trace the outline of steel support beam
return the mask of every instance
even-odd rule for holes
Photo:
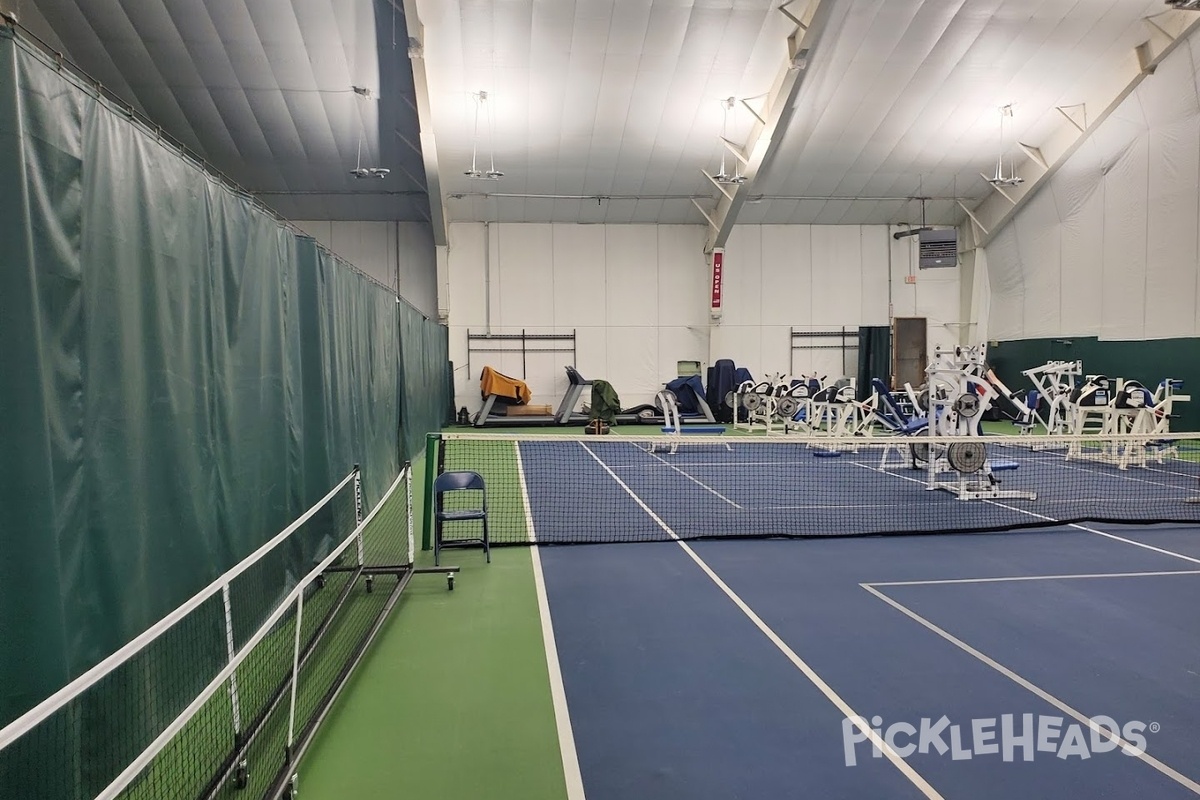
[[[430,206],[430,219],[435,245],[440,248],[448,246],[448,234],[444,199],[441,186],[426,67],[424,57],[424,27],[419,18],[416,0],[403,0],[402,5],[408,37],[408,54],[411,63],[420,133],[420,148],[425,170],[425,180]]]
[[[1200,13],[1169,10],[1145,19],[1148,38],[1108,70],[1097,70],[1101,76],[1083,91],[1082,102],[1057,108],[1063,119],[1046,140],[1036,145],[1021,143],[1020,147],[1027,157],[1017,165],[1017,172],[1026,180],[1021,186],[1009,186],[991,193],[974,208],[966,209],[977,246],[985,246],[1020,210],[1065,162],[1110,115],[1157,67],[1179,44],[1200,27]]]
[[[749,195],[759,173],[776,153],[793,114],[793,107],[809,65],[809,59],[832,12],[833,0],[809,0],[806,10],[798,14],[790,8],[797,0],[787,0],[777,9],[796,25],[786,41],[787,48],[780,72],[760,111],[754,111],[755,123],[745,146],[739,148],[726,141],[725,145],[744,165],[742,172],[746,182],[731,187],[729,192],[722,190],[715,210],[711,215],[704,213],[711,227],[704,246],[706,254],[724,246],[742,206]]]

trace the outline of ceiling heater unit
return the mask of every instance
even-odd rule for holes
[[[919,268],[923,269],[956,267],[958,263],[957,236],[957,228],[919,230],[918,235]]]

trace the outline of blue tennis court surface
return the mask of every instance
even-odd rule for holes
[[[1179,459],[1130,470],[1084,461],[1065,461],[1062,452],[1043,452],[991,444],[992,456],[1020,467],[999,474],[1002,487],[1033,492],[1037,499],[963,502],[948,492],[927,492],[924,471],[899,468],[903,441],[883,460],[879,441],[835,458],[818,458],[814,447],[740,440],[731,451],[720,445],[684,445],[674,454],[648,452],[636,443],[609,441],[526,441],[520,443],[525,480],[540,542],[594,541],[605,538],[623,541],[664,539],[664,528],[645,510],[649,509],[680,538],[841,535],[866,532],[964,531],[1047,524],[1082,519],[1200,521],[1200,504],[1183,503],[1183,498],[1200,492],[1200,463]]]
[[[575,446],[571,443],[521,444],[531,519],[539,541],[569,539],[599,525],[615,525],[658,539],[665,529],[693,536],[707,523],[718,539],[539,548],[584,791],[587,798],[835,798],[1196,797],[1200,788],[1200,529],[1192,526],[1085,525],[990,534],[741,541],[719,537],[743,532],[732,525],[816,517],[821,526],[854,525],[853,514],[887,514],[886,508],[821,508],[860,492],[879,497],[878,481],[893,482],[896,503],[913,503],[907,482],[845,457],[773,464],[769,447],[761,455],[764,489],[734,476],[753,467],[742,448],[736,466],[698,448],[674,455],[668,465],[626,446],[592,445],[586,493],[568,507],[552,489],[561,482],[531,448]],[[914,487],[921,500],[949,515],[997,513],[994,503],[958,501]],[[1149,494],[1173,492],[1195,477],[1138,470]],[[1126,474],[1083,464],[1098,503]],[[831,468],[793,503],[779,503],[781,488]],[[861,716],[891,751],[877,757],[865,731],[846,719]],[[1032,454],[1021,467],[1036,480],[1042,454]],[[1039,497],[1065,506],[1070,497]]]

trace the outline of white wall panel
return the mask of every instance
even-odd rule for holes
[[[893,242],[887,226],[738,226],[727,244],[723,318],[715,325],[709,318],[710,274],[702,249],[704,226],[478,224],[453,224],[448,259],[452,355],[465,363],[467,329],[482,333],[489,323],[484,252],[491,251],[490,323],[492,332],[576,330],[579,368],[586,377],[610,380],[627,406],[650,401],[663,383],[676,375],[679,360],[699,360],[706,367],[719,358],[731,358],[757,376],[788,371],[792,363],[790,329],[838,328],[887,323],[889,246],[893,251],[897,313],[927,314],[935,325],[958,320],[958,270],[924,273],[916,286],[903,284],[913,248],[912,241]],[[538,403],[556,405],[566,387],[562,366],[570,356],[529,355],[524,363],[525,375]],[[520,378],[523,369],[519,353],[473,357],[474,376],[457,375],[458,404],[478,409],[477,372],[485,362]],[[840,351],[798,351],[796,370],[840,376],[845,372]],[[820,266],[813,257],[815,240]]]
[[[553,315],[556,324],[574,327],[587,326],[604,326],[607,316],[607,295],[604,272],[605,232],[603,226],[567,225],[554,225],[553,230]]]
[[[1104,253],[1103,237],[1099,234],[1104,224],[1104,188],[1097,149],[1085,145],[1060,171],[1047,189],[1053,191],[1060,221],[1060,278],[1061,294],[1057,327],[1048,335],[1098,333],[1101,325]]]
[[[657,236],[658,293],[658,324],[664,326],[707,325],[709,307],[711,300],[711,276],[707,261],[703,253],[703,229],[698,226],[674,225],[655,225]]]
[[[554,311],[554,257],[552,230],[551,224],[499,224],[492,229],[499,256],[494,273],[499,292],[499,307],[494,309],[503,325],[543,332],[555,324]]]
[[[1194,52],[1200,51],[1200,40],[1194,39],[1173,53],[1099,126],[1042,191],[986,248],[991,294],[989,327],[991,339],[1088,335],[1110,340],[1189,336],[1200,333],[1200,241],[1197,234],[1200,211],[1200,108]],[[1046,297],[1056,279],[1060,288],[1057,317],[1048,316]],[[1043,253],[1057,242],[1059,253],[1057,268]],[[1041,195],[1053,197],[1052,210]]]
[[[694,326],[663,326],[658,329],[658,366],[656,391],[663,387],[660,385],[676,377],[678,370],[678,362],[682,360],[692,360],[701,362],[702,368],[709,366],[709,337],[707,329],[700,329]],[[650,402],[652,397],[643,396],[635,402]],[[632,404],[626,400],[627,405]]]
[[[1101,337],[1115,339],[1141,339],[1145,329],[1145,274],[1147,239],[1148,145],[1142,137],[1131,144],[1108,172],[1103,237],[1105,251],[1104,256]]]
[[[629,225],[625,226],[605,226],[605,247],[603,253],[603,265],[606,270],[608,319],[609,326],[658,325],[658,236],[654,226]]]
[[[1195,331],[1197,270],[1198,257],[1196,236],[1187,234],[1200,212],[1200,115],[1152,130],[1148,136],[1149,172],[1145,285],[1145,337],[1152,338],[1192,336]]]
[[[1018,253],[1015,225],[1011,224],[990,241],[986,249],[989,277],[991,285],[992,303],[989,321],[989,337],[998,340],[1023,338],[1024,324],[1024,288],[1022,268]],[[1102,263],[1098,261],[1095,280],[1099,285]]]
[[[641,402],[648,402],[661,387],[662,382],[672,376],[664,373],[659,361],[659,330],[656,325],[608,327],[606,334],[608,357],[608,366],[604,374],[586,377],[608,379],[620,396],[622,404],[625,408]],[[666,372],[673,372],[673,367]]]
[[[603,377],[608,371],[608,347],[607,328],[602,325],[581,327],[577,329],[577,368],[584,378]]]
[[[723,274],[723,304],[722,325],[758,325],[762,315],[762,300],[765,289],[763,282],[762,243],[762,226],[734,226],[725,248]]]
[[[765,225],[761,227],[761,257],[763,280],[760,325],[795,325],[810,324],[812,317],[812,295],[811,286],[813,271],[812,246],[812,227],[806,226]]]
[[[861,311],[862,273],[861,233],[859,226],[818,225],[812,227],[811,324],[818,327],[839,326],[858,323]]]
[[[891,237],[888,227],[864,225],[860,227],[861,235],[861,248],[862,270],[860,316],[860,325],[888,325],[888,248]]]
[[[1028,205],[1030,212],[1014,225],[1019,253],[1024,269],[1024,325],[1027,336],[1051,336],[1056,332],[1060,317],[1061,240],[1053,192],[1044,191],[1037,194]]]
[[[488,324],[485,284],[485,230],[483,225],[457,223],[450,226],[449,237],[450,244],[448,257],[450,321],[452,325],[481,329]]]
[[[740,366],[749,369],[756,378],[767,368],[777,371],[786,369],[786,360],[777,365],[767,365],[762,354],[762,331],[765,326],[751,325],[729,325],[723,324],[712,329],[710,343],[710,364],[720,359],[732,359]]]

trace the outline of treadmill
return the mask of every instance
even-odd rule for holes
[[[493,410],[500,396],[493,394],[487,397],[482,408],[473,418],[473,426],[478,428],[493,427],[556,426],[576,423],[585,425],[587,421],[586,415],[574,412],[581,401],[584,389],[591,386],[591,381],[584,380],[574,367],[567,365],[566,369],[568,380],[568,388],[557,409],[553,415],[513,415],[493,414]]]
[[[711,424],[715,422],[715,417],[704,396],[703,385],[699,378],[678,378],[665,385],[667,389],[676,384],[676,391],[686,384],[692,391],[698,411],[681,413],[681,420],[684,424],[691,423]],[[616,415],[615,423],[629,425],[638,424],[665,425],[665,418],[663,410],[651,404],[642,404],[623,409]],[[574,388],[576,384],[581,387],[592,386],[592,381],[583,378],[574,367],[566,366],[568,378]],[[588,422],[588,416],[579,414],[571,415],[568,409],[568,418],[564,416],[559,424],[568,424],[574,422]],[[564,410],[560,406],[560,414]],[[694,379],[695,385],[690,384]]]

